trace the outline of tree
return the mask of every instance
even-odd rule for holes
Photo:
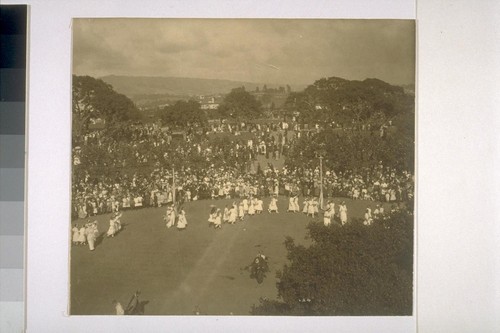
[[[278,300],[261,299],[260,304],[253,307],[251,314],[259,315],[412,315],[413,275],[413,215],[412,210],[403,210],[392,213],[385,219],[376,219],[371,226],[365,226],[358,220],[344,226],[334,225],[326,227],[316,221],[308,225],[308,234],[313,242],[308,248],[297,244],[289,237],[285,242],[289,261],[277,275]]]
[[[124,122],[141,119],[141,116],[137,108],[131,100],[124,95],[117,93],[112,86],[99,79],[88,76],[77,76],[73,75],[72,90],[73,137],[79,137],[87,132],[91,119],[101,118],[108,124],[108,128],[118,126]]]
[[[414,108],[414,98],[410,95],[405,93],[402,87],[393,86],[387,83],[377,79],[367,79],[363,81],[350,81],[336,77],[318,79],[311,85],[304,89],[302,100],[306,100],[311,105],[318,105],[329,112],[323,112],[312,114],[306,114],[310,112],[314,113],[315,108],[309,107],[301,107],[301,116],[304,120],[313,118],[322,121],[341,123],[350,126],[353,124],[360,125],[371,123],[377,118],[377,125],[383,124],[386,120],[391,119],[401,113],[413,112]],[[288,98],[295,98],[293,92]]]
[[[317,161],[314,153],[323,148],[325,152],[324,166],[337,172],[362,168],[369,168],[381,162],[385,166],[399,170],[414,171],[414,153],[415,147],[413,137],[408,136],[398,129],[393,130],[385,137],[380,137],[378,130],[374,131],[342,131],[338,129],[329,128],[322,131],[310,138],[304,137],[298,140],[288,153],[286,159],[285,164],[292,168],[298,167],[315,168]]]
[[[218,110],[221,117],[226,118],[251,119],[257,118],[262,116],[263,112],[260,103],[256,100],[254,96],[249,93],[243,88],[235,88],[225,97]]]
[[[203,126],[207,123],[207,119],[206,114],[202,111],[198,102],[191,100],[186,102],[186,101],[179,100],[173,105],[165,107],[161,112],[161,117],[163,124],[184,128],[185,127],[191,125]]]

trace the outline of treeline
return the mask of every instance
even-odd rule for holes
[[[344,226],[334,225],[327,227],[320,223],[314,222],[308,225],[308,233],[313,243],[308,247],[296,245],[290,237],[285,241],[288,263],[277,274],[278,299],[261,299],[260,304],[254,306],[250,313],[254,315],[271,315],[352,316],[356,315],[369,316],[403,316],[412,315],[413,275],[413,208],[393,212],[388,217],[376,219],[371,226],[366,226],[360,221],[355,221]]]
[[[351,81],[335,77],[331,77],[318,80],[301,92],[293,92],[288,96],[285,107],[288,112],[299,114],[299,121],[305,123],[328,122],[334,122],[344,127],[349,127],[369,123],[381,125],[401,114],[407,113],[414,114],[414,96],[406,93],[402,87],[394,86],[377,79],[367,79],[363,81]]]

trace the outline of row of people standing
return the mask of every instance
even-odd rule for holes
[[[95,244],[99,233],[98,226],[98,221],[88,221],[86,224],[82,225],[75,224],[72,229],[72,242],[74,246],[81,245],[88,245],[91,251],[95,250]]]

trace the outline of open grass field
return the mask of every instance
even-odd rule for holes
[[[221,230],[209,229],[207,219],[212,204],[222,208],[233,200],[200,201],[184,204],[189,226],[183,231],[178,231],[175,227],[167,229],[163,220],[164,208],[148,208],[131,211],[125,211],[121,220],[124,227],[120,233],[113,238],[99,237],[95,251],[89,251],[88,246],[72,246],[71,251],[71,295],[71,315],[105,315],[114,314],[113,299],[119,300],[125,308],[135,290],[141,290],[140,301],[149,301],[145,307],[145,315],[192,315],[197,306],[203,315],[248,315],[252,305],[257,304],[260,297],[273,299],[277,296],[276,273],[286,262],[286,251],[283,243],[286,236],[291,236],[297,243],[308,245],[305,226],[312,220],[301,213],[286,213],[288,203],[286,197],[280,197],[278,203],[280,214],[267,214],[269,199],[265,199],[263,213],[232,225],[224,224]],[[258,252],[268,255],[270,271],[261,285],[249,277],[249,272],[242,269],[250,263]],[[375,208],[375,202],[346,200],[349,218],[361,218],[367,207]],[[99,231],[104,237],[109,225],[109,214],[94,217],[99,221]],[[72,223],[82,223],[87,220],[79,220]],[[335,199],[336,205],[342,199]]]

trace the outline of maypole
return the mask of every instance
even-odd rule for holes
[[[176,198],[175,195],[175,188],[176,190],[175,181],[175,169],[176,168],[172,167],[172,196],[173,206],[175,207]]]
[[[323,190],[323,178],[322,173],[323,175],[322,168],[322,162],[323,156],[321,156],[319,157],[320,161],[320,199],[319,197],[320,204],[320,208],[323,209],[324,209],[324,205]]]

